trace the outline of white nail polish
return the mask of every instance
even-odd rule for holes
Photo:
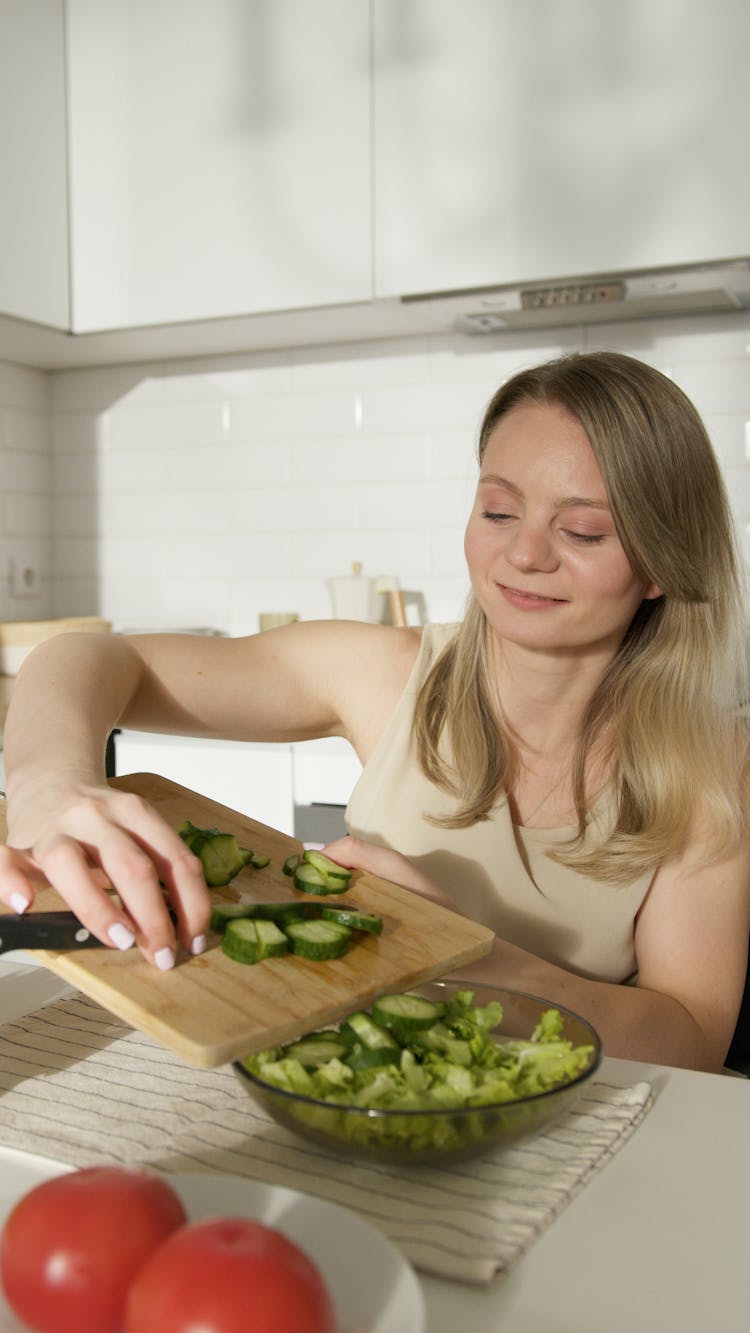
[[[10,895],[10,905],[17,914],[23,913],[29,907],[30,899],[17,891]]]
[[[108,928],[107,934],[114,945],[120,950],[127,950],[135,943],[135,937],[132,931],[127,928],[124,924],[117,922]]]
[[[169,970],[174,966],[175,960],[175,955],[172,949],[165,947],[158,951],[154,957],[154,961],[157,967],[161,970]]]
[[[191,945],[191,951],[193,955],[198,955],[204,953],[206,946],[206,937],[203,933],[193,938]]]

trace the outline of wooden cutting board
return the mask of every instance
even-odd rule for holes
[[[247,967],[225,957],[216,936],[210,935],[207,952],[196,958],[181,953],[176,968],[164,974],[143,960],[136,948],[122,953],[108,948],[63,952],[37,951],[36,956],[50,969],[133,1027],[147,1033],[194,1066],[211,1068],[258,1049],[290,1040],[369,1004],[380,994],[403,990],[446,974],[490,952],[495,935],[487,928],[366,872],[354,872],[351,890],[334,899],[343,905],[349,901],[384,918],[381,936],[355,936],[345,956],[328,962],[313,962],[289,955]],[[235,834],[241,845],[272,859],[265,869],[244,869],[227,889],[211,891],[216,898],[267,901],[300,897],[281,868],[288,854],[302,849],[298,841],[160,776],[145,773],[112,779],[112,786],[143,795],[175,829],[187,818],[200,827],[216,827]],[[68,906],[49,886],[34,899],[37,910],[53,910]],[[4,812],[0,834],[5,838]]]

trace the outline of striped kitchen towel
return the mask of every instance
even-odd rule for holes
[[[544,1131],[506,1150],[444,1167],[401,1168],[346,1160],[295,1137],[266,1117],[228,1066],[212,1070],[193,1069],[145,1035],[134,1031],[85,996],[74,994],[0,1027],[0,1144],[80,1166],[101,1163],[147,1166],[163,1172],[228,1174],[304,1191],[354,1211],[394,1241],[418,1269],[459,1280],[483,1284],[510,1267],[628,1138],[651,1106],[652,1094],[648,1083],[625,1087],[592,1081],[574,1107]]]

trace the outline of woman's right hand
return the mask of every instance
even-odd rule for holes
[[[164,971],[174,965],[178,940],[190,953],[202,953],[210,916],[210,902],[200,862],[155,810],[139,796],[103,785],[74,784],[63,789],[48,790],[10,806],[8,843],[0,848],[0,899],[15,912],[25,911],[32,904],[36,891],[48,883],[55,888],[86,927],[106,946],[123,949],[137,943],[149,961]],[[178,921],[176,933],[168,910],[172,908]]]

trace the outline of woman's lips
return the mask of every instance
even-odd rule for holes
[[[506,600],[516,607],[532,610],[565,604],[567,599],[546,596],[521,590],[502,584],[497,584]]]

